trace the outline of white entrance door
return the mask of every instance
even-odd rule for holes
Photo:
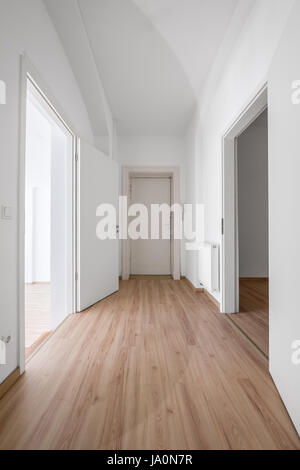
[[[100,219],[95,215],[99,204],[113,204],[117,211],[118,203],[118,175],[119,171],[117,163],[93,147],[80,140],[79,147],[78,192],[78,202],[79,206],[78,215],[78,278],[77,301],[77,310],[81,311],[96,303],[119,289],[119,269],[118,240],[99,240],[96,235],[96,227]]]
[[[131,178],[131,203],[134,204],[138,203],[143,204],[147,207],[149,216],[149,240],[131,240],[131,273],[134,275],[171,275],[171,241],[162,239],[156,240],[150,240],[151,231],[150,224],[151,204],[171,204],[171,178],[141,178]]]

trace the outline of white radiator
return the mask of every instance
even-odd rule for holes
[[[199,248],[198,261],[198,271],[199,279],[201,286],[210,292],[218,292],[220,288],[220,265],[219,246],[215,244],[207,243],[202,243]]]

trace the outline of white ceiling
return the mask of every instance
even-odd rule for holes
[[[97,63],[101,72],[103,83],[114,115],[118,122],[118,129],[121,134],[146,135],[171,135],[181,133],[192,112],[194,104],[193,92],[183,68],[166,42],[145,14],[130,0],[78,0]]]
[[[131,135],[179,135],[184,132],[206,78],[213,64],[235,11],[237,4],[247,0],[44,0],[64,45],[85,100],[95,135],[104,135],[103,109],[95,75],[99,73],[120,134]]]
[[[173,50],[176,51],[177,56],[185,71],[189,79],[195,94],[198,95],[216,56],[219,48],[225,35],[231,19],[239,0],[133,0],[149,17]]]

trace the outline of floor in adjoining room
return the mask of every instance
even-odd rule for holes
[[[51,287],[50,283],[38,283],[34,284],[25,284],[25,343],[26,357],[28,358],[51,333],[50,314],[50,301]]]
[[[0,449],[181,449],[300,449],[300,441],[268,371],[268,360],[226,316],[219,313],[217,308],[205,294],[194,293],[185,281],[136,279],[120,283],[120,291],[90,308],[84,313],[70,316],[33,357],[27,364],[27,372],[0,401]]]
[[[269,357],[269,283],[268,279],[240,279],[240,313],[229,316],[232,320],[267,357]]]

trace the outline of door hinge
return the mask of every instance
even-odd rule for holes
[[[224,234],[224,218],[222,218],[221,221],[221,232],[223,236]]]
[[[77,163],[79,159],[78,154],[77,152],[75,155],[75,160]]]
[[[78,281],[78,273],[75,273],[75,281]]]

